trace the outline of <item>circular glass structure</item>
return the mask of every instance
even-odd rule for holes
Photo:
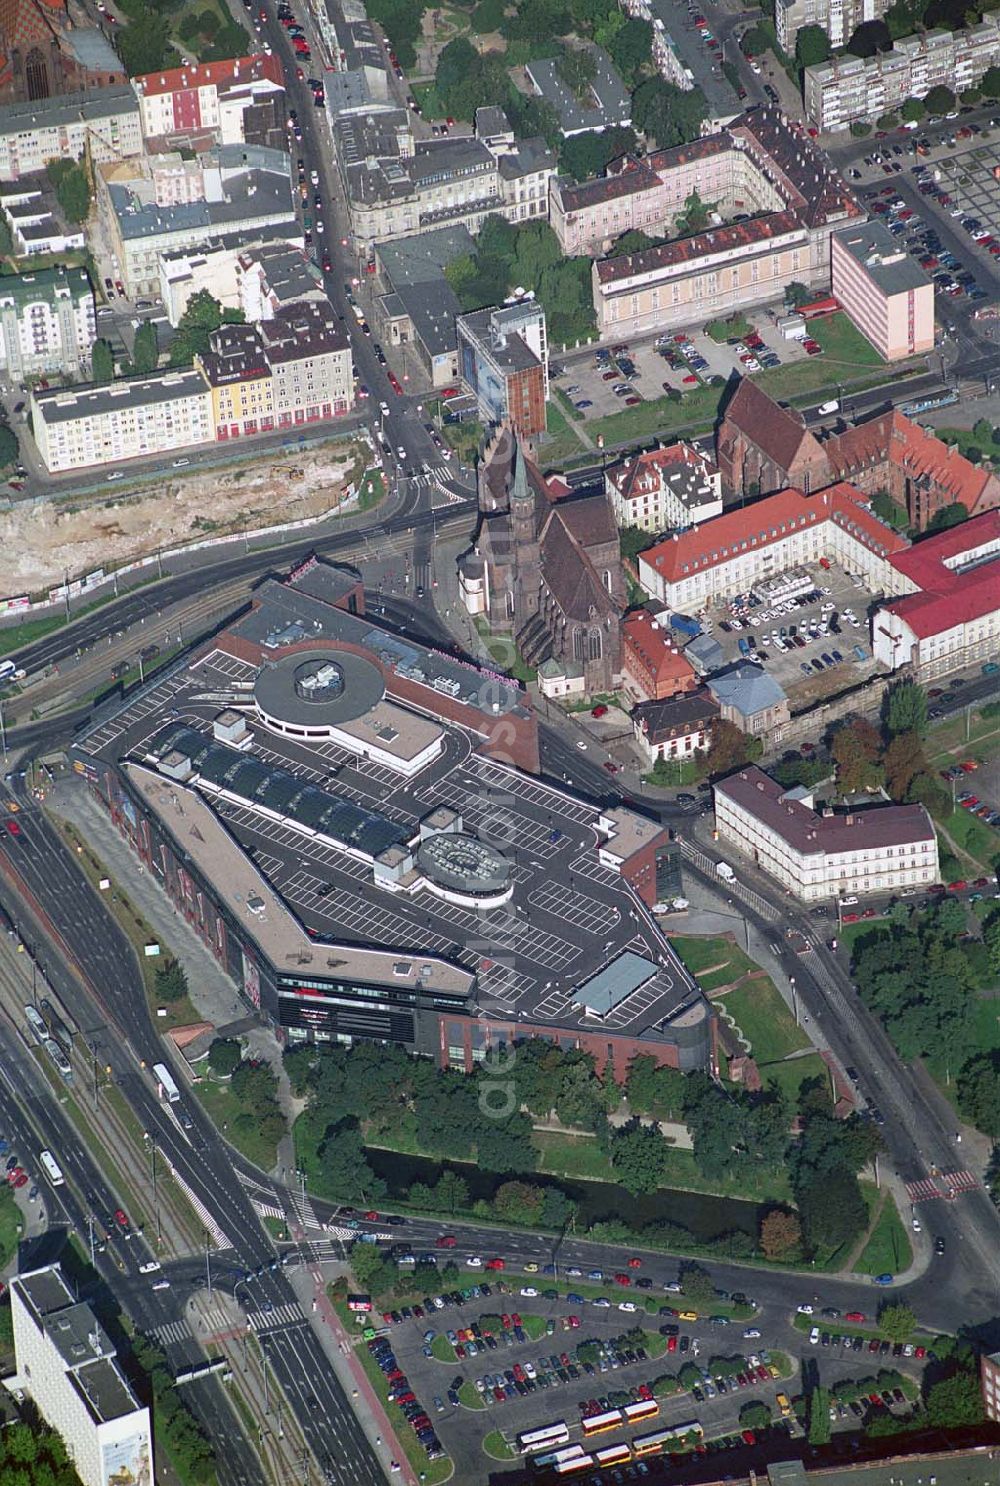
[[[461,833],[442,833],[426,839],[417,849],[417,863],[432,890],[451,900],[485,905],[506,902],[514,889],[510,863],[498,850],[474,837]]]

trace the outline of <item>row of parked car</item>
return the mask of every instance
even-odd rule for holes
[[[417,1439],[424,1449],[430,1461],[443,1458],[444,1452],[429,1416],[417,1398],[406,1377],[398,1364],[389,1341],[384,1337],[375,1337],[368,1340],[368,1348],[386,1379],[389,1401],[398,1407],[415,1433]]]

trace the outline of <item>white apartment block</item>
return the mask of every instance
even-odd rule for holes
[[[840,812],[815,810],[811,796],[801,786],[788,791],[752,765],[714,786],[715,825],[720,840],[731,843],[743,856],[778,882],[787,892],[807,902],[870,893],[884,893],[930,885],[938,880],[939,867],[936,832],[923,805],[872,805]]]
[[[605,470],[605,486],[619,526],[632,526],[648,532],[657,532],[694,525],[722,514],[721,474],[705,456],[688,444],[682,442],[664,448],[643,452]]]
[[[17,1372],[4,1382],[8,1390],[28,1394],[44,1420],[60,1435],[83,1486],[109,1486],[119,1481],[134,1486],[154,1486],[154,1468],[149,1409],[140,1404],[118,1365],[116,1350],[88,1304],[77,1302],[58,1264],[12,1278],[10,1292]]]
[[[66,269],[59,267],[0,278],[0,365],[16,382],[32,376],[54,373],[78,377],[89,372],[92,345],[96,336],[96,321],[93,294],[89,278],[84,268]]]
[[[214,440],[212,391],[199,371],[170,371],[147,379],[71,389],[54,389],[32,393],[31,412],[35,441],[46,468],[51,474],[103,465],[115,466],[127,459],[163,454]]]
[[[896,111],[909,97],[923,98],[939,84],[958,94],[976,84],[1000,56],[1000,17],[988,12],[980,24],[958,32],[936,30],[895,41],[893,50],[865,59],[844,57],[804,69],[804,99],[807,116],[823,132],[845,131],[854,121],[873,121],[886,112]]]
[[[181,67],[135,77],[132,81],[139,102],[143,133],[147,140],[210,134],[220,143],[237,144],[245,139],[244,118],[246,111],[268,101],[277,100],[283,107],[284,81],[280,60],[269,52],[252,56],[207,63],[192,63]]]
[[[825,30],[833,47],[844,47],[860,25],[882,17],[892,0],[777,0],[775,22],[779,44],[789,57],[795,54],[797,32],[805,26],[818,25]]]
[[[0,105],[0,180],[15,181],[27,174],[41,171],[50,159],[79,160],[86,154],[96,164],[142,155],[144,147],[138,102],[131,87],[123,84],[82,93]]]

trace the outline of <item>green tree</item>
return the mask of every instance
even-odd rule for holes
[[[350,1258],[350,1266],[357,1283],[362,1290],[380,1294],[384,1280],[385,1263],[383,1255],[376,1245],[358,1242],[351,1247]]]
[[[829,1444],[831,1436],[831,1423],[829,1415],[830,1395],[826,1388],[818,1386],[813,1389],[808,1398],[808,1440],[810,1445],[821,1446]]]
[[[357,1121],[344,1120],[329,1130],[319,1152],[325,1186],[343,1200],[359,1201],[369,1204],[378,1202],[385,1194],[385,1183],[373,1172],[366,1155]]]
[[[923,99],[912,97],[906,100],[900,110],[900,116],[903,122],[918,123],[922,121],[926,114],[926,108]]]
[[[906,797],[913,779],[920,773],[926,772],[927,765],[920,735],[915,731],[903,731],[892,737],[883,755],[883,765],[885,773],[886,788],[894,801],[902,802]]]
[[[707,768],[710,775],[724,774],[751,761],[754,749],[752,745],[760,740],[752,739],[734,724],[726,719],[720,719],[713,724],[707,758]]]
[[[577,99],[585,99],[596,77],[596,61],[592,52],[582,47],[566,46],[556,61],[556,72]]]
[[[890,738],[902,733],[912,732],[922,736],[927,730],[927,698],[924,689],[912,681],[906,680],[898,683],[887,690],[883,702],[883,724]]]
[[[934,820],[942,824],[952,812],[952,803],[950,790],[940,778],[929,772],[924,771],[915,775],[910,784],[905,797],[908,803],[923,804]]]
[[[692,235],[702,232],[708,227],[710,219],[709,215],[711,208],[705,204],[696,189],[685,200],[683,210],[676,220],[677,231],[687,235]]]
[[[916,1316],[910,1306],[903,1302],[890,1302],[880,1308],[878,1314],[878,1329],[890,1340],[896,1342],[907,1342],[916,1328]]]
[[[613,1133],[610,1148],[611,1164],[614,1177],[633,1195],[654,1191],[663,1184],[666,1171],[668,1147],[657,1125],[643,1124],[634,1119]]]
[[[811,24],[800,28],[796,35],[795,48],[795,58],[800,69],[824,63],[829,59],[831,52],[829,37],[825,29],[821,25]]]
[[[169,45],[169,24],[166,17],[143,7],[140,19],[132,18],[126,26],[116,28],[116,44],[125,70],[130,77],[158,71],[172,64],[176,55]]]
[[[208,1061],[211,1071],[219,1077],[231,1077],[242,1062],[242,1048],[238,1039],[229,1039],[215,1038],[209,1047]]]
[[[838,727],[830,742],[830,752],[836,767],[837,786],[841,793],[848,794],[877,788],[882,783],[883,773],[880,760],[881,739],[877,729],[865,718],[854,718]]]
[[[656,77],[640,83],[632,96],[632,118],[636,128],[653,139],[661,149],[686,143],[698,137],[702,123],[707,114],[707,103],[701,89],[683,90]]]
[[[509,1221],[532,1224],[537,1223],[540,1217],[543,1203],[543,1190],[535,1184],[519,1181],[510,1181],[502,1184],[497,1188],[492,1201],[493,1210],[501,1221]]]
[[[114,378],[114,356],[109,342],[104,339],[97,339],[91,349],[91,380],[95,383],[102,384],[111,382]]]
[[[816,297],[813,290],[800,281],[793,280],[786,285],[784,293],[784,304],[796,310]]]
[[[892,39],[884,22],[880,20],[876,20],[863,23],[857,27],[847,44],[846,50],[854,56],[865,59],[873,57],[879,52],[891,49]]]
[[[954,502],[938,509],[933,515],[927,526],[928,533],[944,530],[960,524],[967,520],[969,515],[968,509],[960,502]]]
[[[958,1077],[958,1103],[963,1116],[975,1127],[994,1140],[1000,1140],[1000,1048],[974,1054],[963,1066]],[[995,957],[1000,946],[1000,915],[996,915],[988,938],[984,935],[991,957]]]
[[[807,1240],[813,1248],[837,1248],[849,1242],[862,1232],[867,1223],[867,1210],[856,1176],[840,1167],[830,1172],[813,1174],[799,1183],[796,1192],[799,1210]]]
[[[686,1261],[680,1265],[678,1277],[685,1300],[693,1307],[703,1309],[711,1306],[716,1297],[716,1289],[710,1275],[704,1266],[694,1261]]]
[[[209,348],[211,334],[225,323],[243,323],[244,317],[241,311],[223,309],[220,303],[206,290],[199,290],[191,296],[179,321],[176,334],[170,348],[170,366],[185,366],[190,364],[196,354],[204,354]]]
[[[51,160],[47,167],[47,173],[62,211],[68,222],[75,225],[83,223],[88,217],[92,200],[88,173],[85,165],[68,160]]]
[[[609,52],[618,71],[627,82],[632,83],[650,58],[652,45],[652,28],[649,22],[640,18],[634,17],[624,21],[607,43]]]
[[[746,57],[753,57],[762,56],[770,48],[770,38],[767,32],[762,27],[755,25],[745,30],[740,40],[740,47]]]
[[[559,151],[559,173],[570,176],[577,181],[582,181],[602,174],[610,158],[607,139],[602,131],[584,131],[564,139]]]
[[[156,328],[151,322],[143,322],[136,331],[133,354],[135,372],[140,375],[147,375],[157,370],[159,350]]]
[[[754,1430],[763,1430],[768,1428],[772,1421],[772,1411],[770,1405],[761,1400],[756,1400],[741,1406],[739,1416],[740,1427]]]
[[[1000,65],[993,64],[986,72],[980,81],[980,86],[985,97],[993,99],[1000,98]]]
[[[154,975],[154,991],[157,999],[166,1003],[174,1003],[184,998],[188,993],[188,980],[183,966],[176,959],[170,958],[156,968]]]
[[[984,1414],[981,1390],[976,1368],[968,1368],[929,1386],[925,1402],[927,1420],[931,1427],[945,1429],[967,1428],[983,1423]]]
[[[942,116],[953,110],[956,105],[956,97],[952,90],[943,85],[935,85],[925,96],[925,106],[928,114],[935,116]]]
[[[17,436],[7,423],[0,421],[0,468],[8,468],[13,465],[18,456],[19,446]]]

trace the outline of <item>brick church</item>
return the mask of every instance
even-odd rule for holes
[[[898,411],[890,411],[820,439],[807,427],[800,412],[774,402],[750,377],[743,378],[729,403],[717,432],[717,462],[726,488],[747,498],[767,495],[790,486],[809,494],[845,480],[872,496],[883,491],[905,510],[911,525],[922,532],[940,509],[961,504],[972,517],[1000,506],[1000,479],[990,470],[976,465]]]
[[[509,425],[501,425],[485,448],[478,469],[479,521],[472,548],[459,559],[459,587],[469,613],[484,617],[492,635],[511,637],[525,662],[536,668],[552,663],[567,676],[582,679],[585,694],[613,691],[620,680],[622,661],[622,621],[628,598],[616,524],[610,501],[603,490],[576,497],[561,479],[544,480],[524,443]]]
[[[71,10],[69,0],[0,0],[0,102],[30,101],[127,83],[127,74],[104,32],[91,24],[81,7],[76,15]]]

